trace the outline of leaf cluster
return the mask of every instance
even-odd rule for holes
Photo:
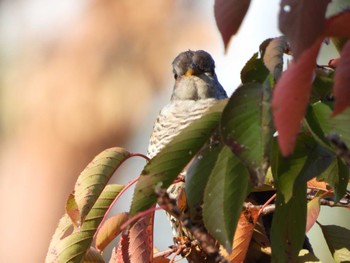
[[[337,40],[349,37],[350,12],[346,10],[326,18],[326,10],[332,3],[328,1],[293,1],[283,0],[281,4],[280,27],[285,36],[266,40],[241,71],[242,83],[228,99],[219,101],[200,118],[192,123],[170,142],[164,149],[146,164],[137,181],[129,211],[104,219],[115,202],[130,185],[109,185],[108,181],[118,167],[127,159],[136,156],[121,148],[108,149],[96,157],[80,175],[73,192],[67,200],[66,213],[60,221],[50,245],[46,262],[104,262],[100,253],[120,234],[120,238],[111,256],[111,262],[170,262],[169,256],[182,254],[191,262],[318,262],[304,236],[315,223],[319,225],[336,262],[347,262],[350,257],[350,230],[334,225],[322,225],[317,219],[322,205],[340,206],[349,209],[350,198],[347,189],[349,178],[350,154],[350,96],[349,92],[350,42],[339,41],[341,52],[337,68],[314,66],[323,38],[327,36]],[[163,252],[154,252],[153,244],[154,212],[158,209],[163,209],[172,214],[189,234],[179,238],[174,246]],[[215,17],[226,47],[230,38],[237,31],[251,1],[232,1],[215,0]],[[171,200],[165,192],[186,168],[185,199]],[[283,56],[291,51],[295,59],[283,73]]]

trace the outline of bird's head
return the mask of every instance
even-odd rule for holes
[[[174,89],[171,100],[196,100],[212,98],[222,99],[227,97],[226,93],[218,81],[215,72],[215,63],[210,54],[202,50],[194,51],[189,50],[181,53],[175,58],[172,64],[175,81]]]

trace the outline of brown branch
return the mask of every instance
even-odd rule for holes
[[[228,263],[228,262],[220,253],[217,244],[216,240],[208,234],[204,227],[193,225],[190,218],[180,211],[181,210],[177,207],[176,200],[170,198],[166,190],[162,189],[156,189],[156,193],[158,197],[158,204],[163,207],[170,213],[180,220],[184,227],[188,229],[199,243],[204,252],[209,256],[215,260],[215,262]]]

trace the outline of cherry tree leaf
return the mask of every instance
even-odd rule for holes
[[[78,178],[74,188],[74,194],[75,204],[70,198],[67,203],[67,212],[71,216],[73,223],[77,226],[79,226],[83,223],[85,218],[112,176],[116,170],[131,154],[123,148],[115,147],[106,150],[102,152],[93,159],[80,175]],[[76,204],[78,211],[74,208]]]
[[[203,221],[209,233],[218,240],[221,245],[229,252],[231,251],[234,232],[242,209],[243,202],[250,190],[249,179],[249,173],[245,167],[231,151],[226,145],[219,155],[216,163],[209,178],[204,194],[203,213]]]
[[[255,53],[249,60],[241,71],[241,80],[243,84],[245,84],[251,82],[255,82],[264,83],[266,79],[268,76],[269,72],[261,58],[258,58],[258,53]]]
[[[285,37],[278,37],[271,40],[266,47],[264,52],[263,61],[266,67],[270,72],[276,81],[280,76],[282,74],[283,68],[283,55],[285,52],[288,46]]]
[[[128,213],[124,212],[124,213],[117,214],[109,218],[103,223],[96,236],[96,248],[100,251],[104,250],[107,245],[116,237],[121,233],[121,228],[122,224],[126,222],[128,219]]]
[[[307,214],[306,231],[305,230],[306,234],[312,227],[315,223],[319,215],[320,209],[320,196],[315,196],[312,200],[308,202],[307,209]]]
[[[109,263],[130,263],[130,260],[128,252],[129,246],[129,236],[125,234],[123,234],[120,238],[118,243],[118,247],[113,248],[111,256]]]
[[[271,232],[271,241],[273,262],[296,262],[296,259],[303,244],[305,236],[307,205],[306,194],[306,183],[296,188],[292,197],[286,204],[283,196],[278,190],[276,201],[276,210],[273,217]]]
[[[199,213],[201,213],[201,209],[199,209],[203,202],[204,190],[207,184],[208,180],[219,154],[222,149],[222,144],[219,145],[207,146],[198,153],[187,170],[186,175],[186,193],[187,203],[190,213],[192,219],[197,218]]]
[[[343,48],[341,53],[341,57],[338,65],[335,72],[335,84],[333,88],[333,92],[335,99],[335,105],[333,115],[334,116],[342,112],[350,106],[350,73],[349,75],[350,69],[350,41],[348,41]]]
[[[323,181],[319,181],[315,178],[313,178],[307,182],[307,187],[311,189],[319,190],[323,191],[327,191],[330,187],[327,183]]]
[[[249,246],[254,230],[255,225],[258,217],[259,208],[253,208],[242,211],[240,215],[234,237],[232,251],[229,255],[223,250],[221,250],[225,258],[231,262],[244,262]]]
[[[326,181],[334,190],[335,197],[334,202],[338,202],[346,193],[348,183],[349,179],[349,174],[350,172],[348,166],[343,163],[339,158],[336,158],[332,163],[325,172],[318,176],[318,178]]]
[[[73,228],[73,223],[67,214],[64,215],[60,221],[51,241],[45,262],[49,263],[54,262],[80,262],[83,258],[86,252],[90,247],[95,233],[104,216],[105,213],[116,197],[124,187],[123,185],[107,185],[103,191],[86,217],[84,223],[79,227]],[[71,233],[68,231],[72,229]]]
[[[266,171],[269,165],[269,147],[273,132],[271,111],[270,106],[271,94],[271,90],[269,86],[255,82],[244,84],[237,89],[231,97],[227,105],[222,114],[221,131],[225,144],[229,146],[234,153],[239,157],[247,167],[251,174],[252,182],[259,187],[264,181]]]
[[[288,156],[293,152],[297,135],[300,129],[301,123],[305,114],[310,95],[312,85],[312,80],[316,58],[322,41],[320,38],[314,45],[303,53],[297,61],[292,62],[291,66],[281,76],[274,89],[272,104],[274,123],[278,132],[278,140],[280,148],[284,156]]]
[[[230,39],[238,30],[248,9],[250,4],[250,0],[216,0],[214,6],[214,13],[217,25],[223,39],[225,49],[227,49],[227,46]]]
[[[350,11],[348,10],[331,17],[326,21],[324,34],[327,36],[332,37],[350,37],[350,29],[348,25],[349,25],[350,21]]]
[[[332,225],[323,225],[319,224],[319,226],[320,226],[328,246],[332,254],[335,261],[336,262],[349,262],[350,254],[350,230],[346,228],[340,226]]]
[[[316,41],[320,38],[324,31],[325,21],[325,13],[330,0],[310,0],[306,1],[286,0],[281,0],[281,7],[279,15],[279,27],[282,33],[284,33],[289,41],[294,58],[298,60],[302,53],[312,47]]]
[[[153,233],[153,216],[148,216],[139,220],[130,228],[129,233],[129,257],[131,263],[139,263],[152,262],[153,256],[153,241],[152,237]]]

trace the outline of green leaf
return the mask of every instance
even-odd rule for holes
[[[326,70],[322,68],[317,68],[315,71],[316,75],[312,85],[312,88],[310,97],[310,101],[311,103],[315,103],[321,100],[324,100],[332,94],[333,82],[333,75],[334,75],[333,71]]]
[[[280,153],[276,154],[273,161],[276,165],[272,165],[276,186],[282,195],[284,196],[285,202],[288,202],[293,195],[296,188],[304,184],[310,179],[323,173],[331,164],[335,157],[332,153],[318,144],[312,137],[305,134],[300,134],[297,139],[295,151],[290,157],[284,158]]]
[[[74,190],[74,197],[75,203],[70,199],[68,199],[66,207],[67,213],[70,215],[73,222],[76,226],[80,226],[84,221],[85,218],[112,176],[116,170],[131,154],[124,149],[116,147],[105,150],[94,158],[78,177]],[[78,211],[72,208],[78,207]],[[74,210],[73,214],[69,213]]]
[[[306,114],[306,120],[307,126],[316,139],[324,145],[330,148],[330,144],[326,139],[326,135],[333,134],[337,134],[344,143],[350,148],[350,109],[346,110],[342,113],[334,117],[331,117],[332,110],[332,103],[318,102],[309,107]]]
[[[261,185],[264,181],[265,174],[269,164],[270,145],[273,132],[271,111],[270,107],[271,91],[267,84],[253,83],[249,83],[241,86],[237,89],[231,97],[222,115],[221,126],[221,131],[224,141],[231,149],[245,164],[250,172],[255,185]]]
[[[73,229],[73,224],[68,215],[66,214],[62,217],[51,240],[45,263],[46,262],[81,262],[87,250],[89,249],[95,233],[102,220],[105,213],[115,198],[123,188],[123,185],[107,185],[94,205],[86,217],[84,222],[81,227],[75,228],[70,234],[68,229]]]
[[[167,188],[208,140],[217,126],[221,117],[221,113],[227,102],[226,100],[219,101],[204,114],[200,119],[196,120],[187,127],[157,154],[145,167],[136,185],[130,210],[130,216],[132,216],[151,207],[156,201],[155,189],[158,187]]]
[[[307,207],[306,190],[306,183],[296,188],[293,195],[287,203],[285,203],[283,195],[278,190],[276,201],[276,210],[273,217],[271,232],[271,242],[273,262],[295,262],[300,250],[302,247],[305,237]]]
[[[321,228],[326,241],[336,263],[337,262],[349,262],[350,258],[350,230],[346,228],[340,226],[332,225],[324,225],[318,224]]]
[[[339,158],[336,158],[331,164],[328,168],[328,169],[318,176],[318,179],[326,181],[334,190],[335,194],[335,200],[333,201],[337,202],[346,194],[347,186],[349,179],[349,171],[350,173],[348,166],[343,163]]]
[[[246,64],[244,67],[241,72],[241,80],[243,84],[251,82],[256,82],[263,83],[269,75],[269,71],[264,64],[263,60],[259,58],[258,57],[258,53],[255,53],[251,58]]]
[[[228,147],[225,146],[220,153],[210,176],[204,193],[203,216],[204,224],[211,235],[216,238],[225,249],[230,252],[232,248],[233,237],[240,214],[242,209],[242,205],[250,189],[249,178],[249,174],[245,167],[231,151]]]
[[[218,156],[224,146],[221,143],[220,145],[216,145],[205,147],[205,149],[201,150],[196,157],[192,162],[186,173],[186,189],[185,187],[186,194],[187,204],[189,208],[191,217],[193,219],[197,218],[197,214],[201,213],[200,207],[203,202],[204,190],[207,184],[207,182],[217,160]]]

